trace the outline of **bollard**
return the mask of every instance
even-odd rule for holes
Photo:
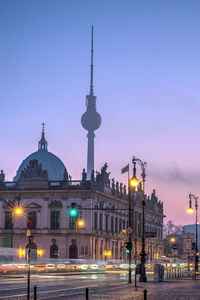
[[[37,300],[37,286],[34,286],[34,300]]]
[[[145,288],[143,292],[144,294],[144,300],[147,300],[147,290]]]
[[[90,289],[86,288],[86,300],[89,300],[89,290]]]

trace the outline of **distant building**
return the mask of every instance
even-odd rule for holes
[[[194,224],[190,225],[184,225],[183,228],[183,233],[192,233],[193,235],[194,242],[196,243],[196,225]],[[197,225],[198,237],[198,249],[200,249],[200,224]]]
[[[192,255],[194,252],[193,248],[192,250],[192,245],[194,242],[194,233],[188,232],[183,232],[183,255]]]

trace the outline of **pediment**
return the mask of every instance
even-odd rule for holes
[[[30,204],[26,205],[26,208],[31,209],[31,208],[34,209],[32,208],[36,209],[40,209],[43,207],[38,204],[34,202],[31,202],[33,203],[28,203]]]

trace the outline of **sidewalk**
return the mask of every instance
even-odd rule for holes
[[[143,292],[145,288],[147,291],[147,300],[200,300],[200,280],[195,281],[191,279],[180,279],[178,280],[169,280],[162,282],[156,282],[138,283],[137,291],[135,291],[134,284],[128,285],[128,283],[126,287],[116,289],[116,291],[112,290],[103,291],[100,293],[96,293],[89,292],[89,300],[101,300],[105,299],[110,300],[144,300],[144,296]],[[79,296],[75,297],[70,297],[70,300],[84,300],[87,298],[84,296]],[[68,297],[64,299],[69,299]]]
[[[115,292],[113,291],[109,291],[103,295],[102,294],[96,295],[91,295],[91,299],[96,299],[123,300],[143,300],[144,296],[143,292],[145,288],[147,291],[147,300],[200,300],[200,280],[194,281],[190,279],[180,279],[178,280],[170,280],[158,283],[156,282],[138,283],[138,288],[136,292],[133,284],[131,288],[128,284],[127,288],[123,288]]]

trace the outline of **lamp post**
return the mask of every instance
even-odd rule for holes
[[[145,199],[145,185],[146,173],[145,171],[146,163],[137,158],[133,157],[133,161],[132,159],[133,164],[137,163],[141,166],[142,172],[141,177],[142,175],[142,251],[140,255],[141,255],[141,269],[139,281],[141,282],[145,282],[147,281],[145,265],[146,260],[145,243],[145,208],[146,204]]]
[[[131,232],[127,232],[129,233],[128,250],[129,266],[129,270],[128,283],[132,283],[131,275],[132,271],[131,269],[132,251],[132,217],[131,210],[132,212],[131,199],[131,190],[136,188],[139,182],[136,176],[136,164],[137,163],[133,162],[134,167],[133,168],[133,177],[129,179],[128,177],[128,191],[129,209],[129,218],[128,216],[129,230],[127,230]]]
[[[17,201],[17,205],[12,205],[11,208],[11,248],[13,248],[13,239],[14,223],[14,217],[16,216],[20,216],[24,213],[24,209],[23,208],[20,204],[20,196],[19,196]]]
[[[196,227],[196,237],[195,254],[195,267],[194,278],[196,281],[196,276],[198,273],[198,264],[199,260],[198,245],[198,213],[197,215],[198,207],[198,197],[197,197],[193,194],[190,193],[189,196],[189,202],[188,213],[192,213],[193,211],[192,203],[192,199],[194,199],[195,203],[196,215],[196,223],[195,221]]]

